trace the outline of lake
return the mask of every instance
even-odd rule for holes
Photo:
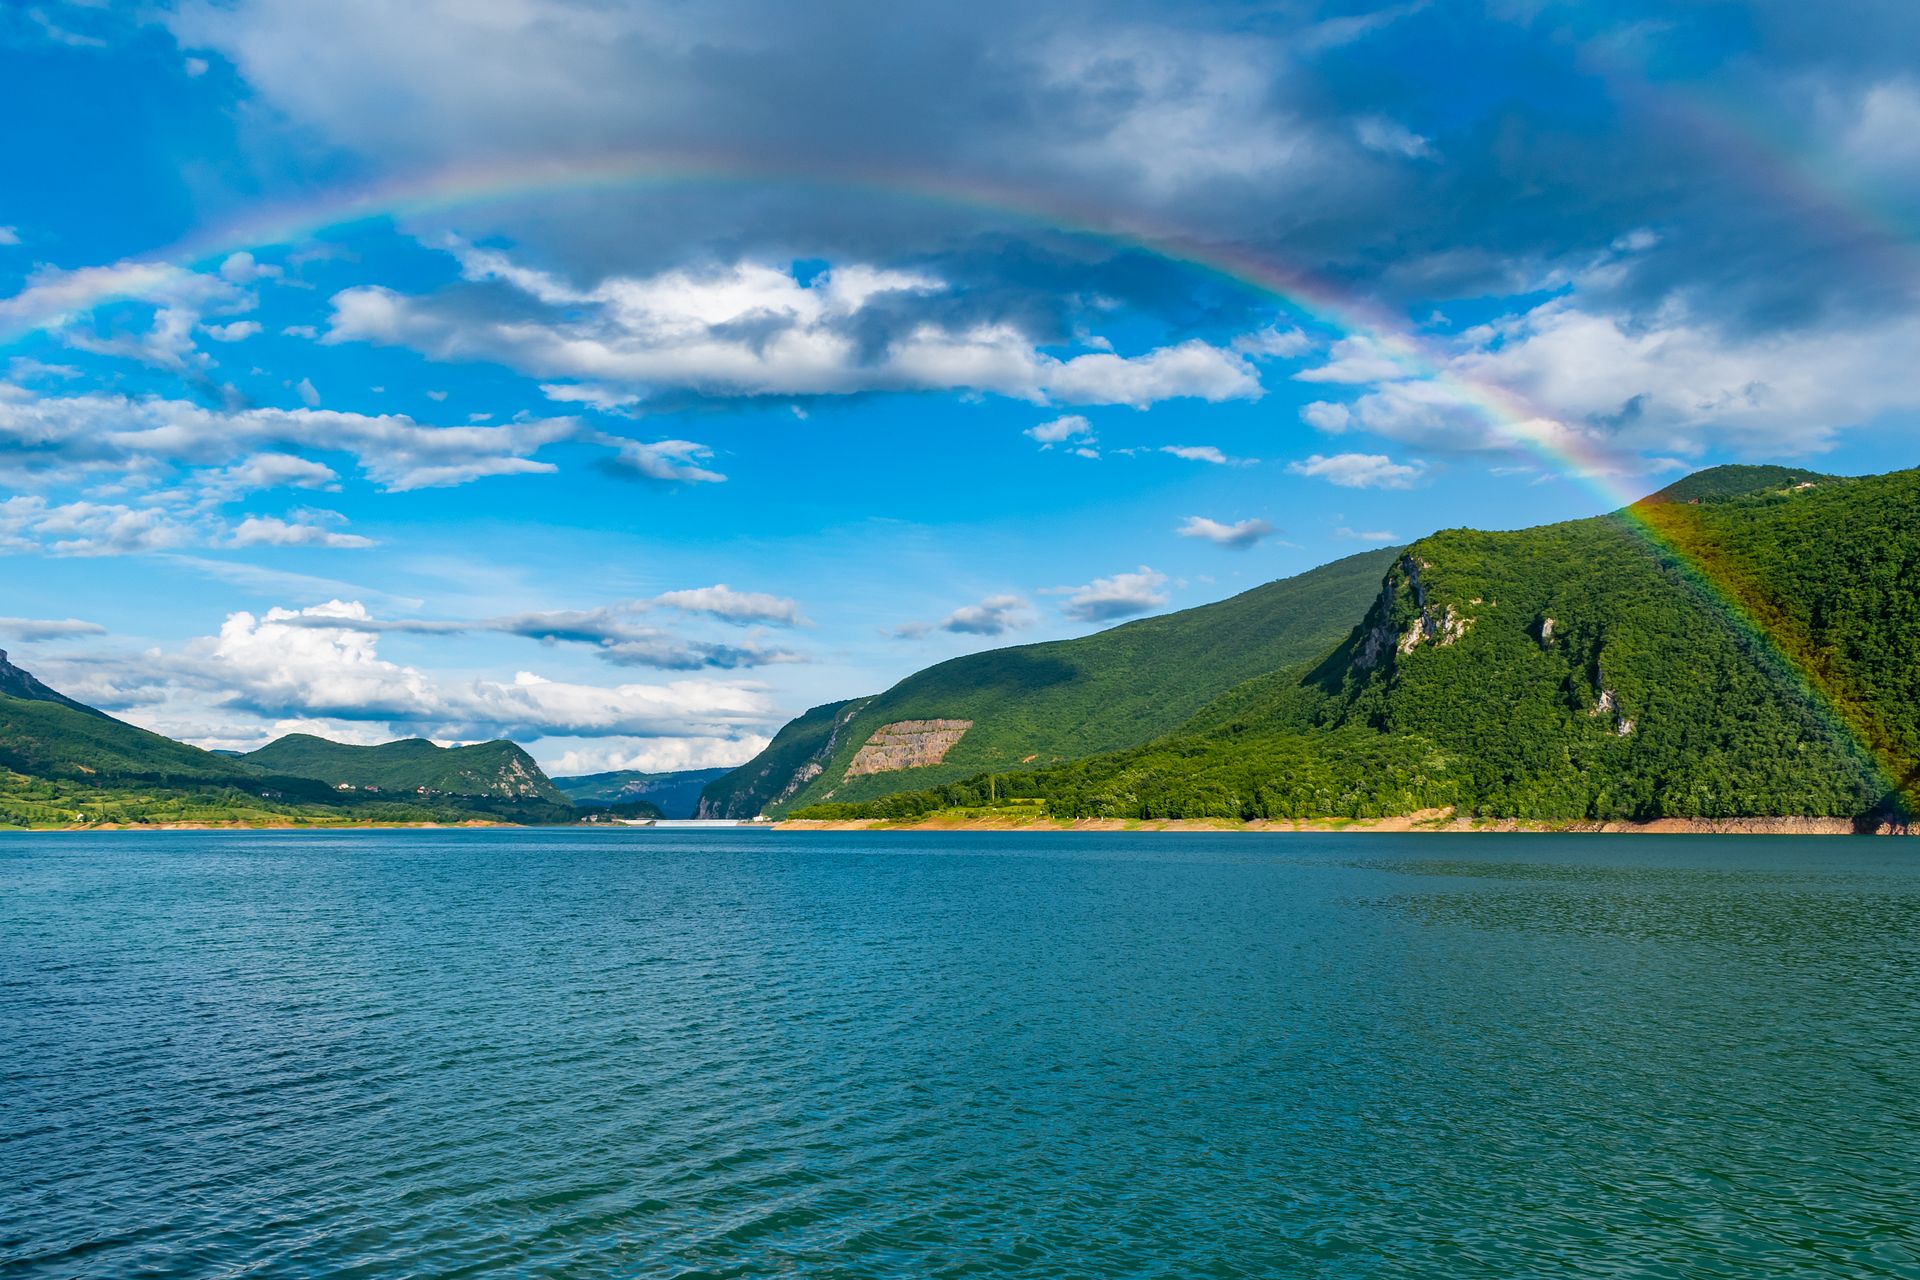
[[[1864,839],[1610,836],[815,833],[560,830],[0,835],[0,1276],[938,1276],[1127,1277],[1920,1276],[1920,842]]]

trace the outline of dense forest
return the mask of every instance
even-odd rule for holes
[[[1552,820],[1793,815],[1865,818],[1910,813],[1920,798],[1920,471],[1848,480],[1769,468],[1720,468],[1615,515],[1505,534],[1453,529],[1420,541],[1394,560],[1365,618],[1324,658],[1236,685],[1172,734],[1141,747],[1040,770],[996,773],[848,805],[808,805],[793,816],[902,818],[946,808],[1036,801],[1053,817],[1363,817],[1449,806],[1466,815]]]

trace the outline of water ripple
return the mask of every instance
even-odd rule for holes
[[[1485,837],[799,836],[595,831],[8,837],[0,853],[0,1276],[870,1276],[989,1277],[1920,1276],[1920,1220],[1910,1191],[1920,1157],[1920,866],[1892,842]]]

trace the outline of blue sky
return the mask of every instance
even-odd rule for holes
[[[1854,473],[1914,465],[1920,393],[1920,15],[1899,3],[1654,5],[1561,3],[957,6],[286,0],[130,5],[49,1],[0,11],[0,92],[9,174],[0,198],[0,646],[59,686],[142,724],[210,746],[247,747],[294,728],[355,740],[517,738],[554,771],[736,764],[806,705],[874,691],[941,658],[1206,602],[1354,551],[1452,526],[1513,527],[1594,513],[1702,464],[1771,459]]]

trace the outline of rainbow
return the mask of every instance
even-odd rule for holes
[[[1636,503],[1644,470],[1575,427],[1535,407],[1511,389],[1464,372],[1451,353],[1350,292],[1322,278],[1235,247],[1200,239],[1175,229],[1128,222],[1029,193],[921,174],[809,168],[650,153],[625,153],[587,159],[454,169],[333,191],[318,200],[257,207],[230,221],[212,225],[148,258],[48,276],[0,303],[0,348],[215,264],[234,253],[299,245],[321,235],[492,204],[556,195],[714,184],[783,185],[970,209],[1172,261],[1268,297],[1317,325],[1364,340],[1410,378],[1435,384],[1458,407],[1474,414],[1497,441],[1587,488],[1653,547],[1684,566],[1694,592],[1720,611],[1779,674],[1791,680],[1895,792],[1900,770],[1871,745],[1847,699],[1808,662],[1796,661],[1767,631],[1726,575],[1714,574],[1707,559]]]

